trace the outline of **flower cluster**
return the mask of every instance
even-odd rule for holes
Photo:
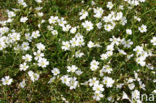
[[[18,0],[16,6],[18,7],[6,10],[7,20],[0,21],[0,68],[1,84],[7,88],[9,85],[14,86],[18,86],[15,91],[22,89],[22,90],[36,87],[39,88],[46,87],[43,89],[30,90],[30,93],[47,89],[48,93],[59,97],[53,100],[59,100],[56,102],[64,101],[65,103],[74,102],[91,102],[95,101],[108,102],[121,102],[126,99],[133,103],[132,97],[136,103],[142,103],[139,96],[141,92],[147,93],[151,92],[155,93],[154,83],[156,83],[155,72],[155,55],[156,37],[154,34],[152,26],[149,21],[144,22],[145,15],[151,12],[151,10],[144,12],[146,10],[141,11],[140,5],[146,3],[145,0],[122,0],[117,3],[114,1],[102,1],[98,0],[89,2],[85,1],[80,2],[83,7],[76,7],[68,11],[64,10],[60,13],[59,12],[63,9],[51,5],[61,2],[56,0],[55,2],[40,0],[29,1],[23,0]],[[68,17],[68,14],[72,15],[74,10],[74,16]],[[46,97],[52,99],[54,97]],[[62,2],[69,2],[67,1],[60,1]],[[51,6],[48,8],[45,6]],[[75,15],[76,12],[79,15]],[[78,2],[74,0],[73,2]]]

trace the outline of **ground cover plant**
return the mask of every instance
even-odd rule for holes
[[[155,95],[156,93],[156,69],[156,24],[155,20],[156,16],[156,4],[155,0],[0,0],[0,103],[151,103],[155,103],[156,99]],[[147,95],[142,99],[142,94]]]

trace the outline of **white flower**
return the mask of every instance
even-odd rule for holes
[[[82,46],[86,43],[84,43],[83,35],[82,37],[78,37],[74,36],[76,37],[72,38],[72,40],[70,40],[71,45],[72,47],[79,46],[81,47]]]
[[[49,66],[49,61],[46,60],[48,59],[43,58],[39,58],[38,62],[38,66],[43,67],[41,68],[45,68],[48,64]]]
[[[146,62],[145,62],[143,57],[138,57],[137,59],[136,57],[136,62],[142,66],[145,66],[146,64]]]
[[[72,40],[70,40],[71,46],[73,47],[78,46],[78,43],[76,38],[72,38]]]
[[[154,89],[152,93],[156,94],[156,90],[155,91]]]
[[[48,84],[53,83],[51,82],[55,82],[56,77],[55,76],[51,78],[50,79],[48,82]]]
[[[112,9],[114,5],[113,6],[112,2],[108,2],[107,5],[107,7],[110,11]]]
[[[69,85],[70,77],[69,79],[68,75],[65,75],[60,78],[63,84]]]
[[[135,5],[135,6],[139,5],[139,0],[123,0],[126,1],[131,5]]]
[[[42,51],[45,50],[45,46],[41,43],[37,43],[36,45],[38,50]]]
[[[22,49],[26,51],[30,49],[29,44],[28,42],[23,42],[22,47]]]
[[[123,10],[124,9],[122,4],[121,6],[120,4],[119,9]]]
[[[15,52],[16,51],[20,51],[21,50],[21,46],[18,45],[14,47]]]
[[[90,3],[93,5],[97,4],[93,1]]]
[[[127,54],[124,50],[118,48],[119,53],[124,55],[128,55]]]
[[[135,54],[130,54],[132,55],[127,55],[127,59],[125,60],[130,60],[134,55]]]
[[[93,8],[95,15],[94,13],[94,17],[99,18],[101,18],[104,11],[102,8],[96,7],[98,8]]]
[[[65,21],[63,17],[62,18],[57,20],[60,26],[63,27],[66,23],[67,25],[67,21]],[[57,18],[57,17],[56,16],[56,18]]]
[[[91,21],[87,21],[86,19],[86,21],[82,23],[82,26],[88,31],[92,30],[93,29],[93,25]]]
[[[145,2],[145,0],[138,0],[141,2]]]
[[[92,62],[90,64],[91,67],[89,68],[93,71],[96,71],[99,67],[98,68],[99,62],[95,60],[92,60]]]
[[[129,84],[128,85],[129,89],[132,90],[135,88],[135,84],[133,83]]]
[[[24,23],[29,19],[26,17],[21,17],[20,20],[20,22]]]
[[[80,20],[85,19],[86,19],[87,15],[88,17],[88,12],[83,9],[82,9],[80,13],[79,12],[80,18]]]
[[[107,44],[106,50],[109,51],[113,51],[114,49],[114,45],[112,44],[108,45]]]
[[[113,55],[113,52],[111,51],[107,51],[106,54],[108,57],[109,57]]]
[[[81,75],[83,72],[80,70],[78,70],[75,72],[77,75]]]
[[[120,38],[117,38],[113,36],[114,37],[110,38],[111,43],[112,41],[111,45],[113,46],[114,44],[119,45],[120,43]]]
[[[78,58],[82,57],[84,54],[84,52],[83,54],[80,50],[75,52],[75,57]]]
[[[6,46],[6,44],[2,41],[0,41],[0,50],[3,50]],[[0,40],[1,40],[1,39],[0,38]]]
[[[91,41],[89,41],[87,45],[89,48],[95,47],[95,44]]]
[[[33,59],[38,60],[40,58],[41,58],[45,55],[42,53],[41,52],[39,49],[38,51],[33,53],[35,56],[35,58]]]
[[[17,15],[12,11],[7,10],[8,16],[10,18],[14,17],[15,16]]]
[[[74,65],[70,66],[67,66],[67,72],[72,72],[72,73],[76,71],[76,70],[79,68]]]
[[[75,27],[71,28],[70,33],[74,34],[74,32],[75,34],[77,29],[78,28]]]
[[[120,23],[124,26],[127,22],[127,21],[126,17],[122,17]]]
[[[101,60],[105,60],[109,57],[108,56],[107,54],[102,54],[100,55],[101,59]]]
[[[9,28],[7,27],[0,27],[0,34],[2,35],[8,32],[9,30]]]
[[[126,33],[130,35],[132,35],[132,30],[130,29],[126,29]]]
[[[149,69],[154,70],[154,66],[153,66],[149,63],[145,66]]]
[[[147,32],[147,26],[143,24],[142,23],[141,27],[138,28],[141,33]]]
[[[93,90],[97,93],[100,93],[104,91],[103,85],[101,84],[96,84],[93,86]]]
[[[136,16],[134,16],[134,20],[135,19],[140,22],[141,20],[142,19]]]
[[[21,83],[20,81],[20,87],[23,88],[26,86],[25,80],[24,79]]]
[[[96,93],[95,91],[93,98],[94,99],[97,101],[98,101],[105,96],[101,93]]]
[[[151,41],[151,44],[152,42],[155,47],[156,43],[156,37],[153,37]]]
[[[144,60],[150,55],[145,51],[143,51],[142,54],[139,55],[139,57],[140,57]]]
[[[33,82],[37,81],[39,78],[39,74],[35,73],[32,71],[28,71],[28,74],[30,78]]]
[[[55,24],[57,22],[58,18],[57,16],[53,17],[55,16],[51,16],[49,19],[49,23],[51,24]]]
[[[91,78],[93,79],[89,79],[89,86],[94,86],[95,84],[99,84],[99,82],[96,77]]]
[[[41,0],[34,0],[38,3],[41,3],[43,1]]]
[[[26,62],[30,62],[32,60],[32,56],[28,54],[24,55],[26,56],[22,56],[22,60],[23,58]]]
[[[77,89],[76,88],[78,85],[78,81],[76,79],[78,78],[74,77],[72,79],[71,77],[68,85],[72,91],[72,89],[73,89]]]
[[[114,97],[112,95],[108,97],[107,96],[107,100],[112,103],[116,102],[114,101]],[[118,101],[118,98],[117,99]]]
[[[124,46],[126,48],[130,48],[133,43],[130,39],[129,40],[125,41],[127,40],[124,40],[121,42]]]
[[[122,12],[118,12],[116,15],[116,17],[114,19],[118,21],[122,19],[123,17],[123,13]]]
[[[60,74],[60,72],[58,68],[52,68],[54,69],[50,71],[53,73],[54,77],[55,76],[59,74]]]
[[[138,54],[141,54],[143,51],[143,47],[139,46],[137,46],[132,50],[134,51]]]
[[[95,60],[91,60],[93,61],[89,64],[92,66],[96,66],[97,65],[98,67],[99,63],[99,62]]]
[[[34,38],[38,38],[40,35],[38,30],[33,32],[32,33],[32,37]]]
[[[25,33],[25,37],[30,43],[32,41],[32,37],[31,37],[30,33]]]
[[[27,4],[23,1],[25,0],[18,0],[18,3],[24,7],[27,7]]]
[[[54,27],[50,25],[49,26],[48,24],[47,29],[50,31],[54,30]]]
[[[108,87],[112,87],[112,86],[114,83],[115,82],[112,78],[108,77],[104,77],[103,79],[103,83],[106,84],[107,89]]]
[[[105,65],[104,67],[103,65],[102,72],[108,73],[111,73],[113,71],[111,67],[109,65]]]
[[[57,30],[53,30],[51,33],[53,34],[51,35],[57,35],[58,33],[58,31]]]
[[[100,29],[102,28],[102,23],[100,22],[96,24],[97,28]]]
[[[147,90],[145,88],[145,84],[143,83],[141,82],[143,81],[139,81],[140,88],[144,90]]]
[[[30,67],[25,63],[21,64],[20,65],[20,71],[25,71]]]
[[[40,17],[42,17],[44,15],[43,12],[39,12],[36,14]]]
[[[104,29],[109,32],[110,31],[113,29],[113,26],[109,24],[105,25],[104,24]]]
[[[63,41],[62,44],[62,46],[63,44],[62,49],[66,51],[66,50],[70,50],[70,45],[69,41],[65,41],[67,42]]]
[[[129,79],[128,77],[127,83],[131,83],[135,81],[136,80],[130,77]]]
[[[13,41],[14,42],[20,40],[21,35],[19,34],[21,33],[12,33],[10,36]]]
[[[72,27],[69,25],[64,25],[63,27],[62,25],[62,30],[66,32],[70,30],[69,29]]]
[[[81,46],[80,47],[85,45],[84,39],[82,38],[77,38],[77,43],[78,41],[77,45],[78,44],[77,46]]]
[[[115,86],[120,89],[123,87],[124,83],[120,83]]]
[[[13,79],[8,76],[4,76],[6,77],[2,78],[2,84],[5,85],[10,85],[13,81]]]

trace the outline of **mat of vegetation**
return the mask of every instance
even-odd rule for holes
[[[150,103],[156,101],[156,39],[156,0],[0,0],[0,103]],[[144,94],[144,98],[141,96]]]

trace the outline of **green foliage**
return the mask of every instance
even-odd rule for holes
[[[79,19],[79,12],[83,9],[89,12],[88,20],[95,24],[101,21],[101,19],[94,19],[92,10],[88,10],[89,8],[100,7],[104,8],[104,15],[108,15],[110,12],[106,6],[108,1],[106,0],[94,0],[97,6],[91,5],[92,0],[84,0],[83,4],[81,0],[42,0],[44,3],[39,4],[34,1],[36,0],[25,0],[28,7],[24,8],[24,7],[18,4],[16,0],[0,0],[0,14],[3,13],[0,17],[0,22],[2,17],[8,18],[5,10],[13,10],[13,8],[17,8],[21,11],[15,11],[16,15],[11,23],[7,24],[10,30],[14,29],[17,32],[21,32],[21,40],[17,43],[11,48],[6,48],[0,52],[0,79],[7,75],[13,78],[13,83],[9,86],[4,86],[0,83],[0,103],[63,103],[61,95],[65,98],[71,103],[98,103],[92,97],[94,93],[92,89],[88,86],[81,86],[76,89],[71,90],[64,84],[62,84],[60,79],[56,80],[52,83],[49,84],[48,82],[52,76],[51,70],[55,67],[59,68],[61,72],[60,76],[67,75],[67,65],[75,65],[79,67],[83,72],[81,76],[76,75],[71,73],[70,75],[78,77],[76,78],[82,83],[94,77],[99,77],[97,78],[102,79],[99,75],[99,71],[92,72],[89,68],[90,68],[90,62],[94,59],[100,62],[100,69],[109,62],[111,67],[113,68],[113,72],[109,76],[115,79],[118,83],[114,84],[116,85],[125,81],[125,78],[134,77],[134,71],[139,71],[138,75],[143,81],[146,86],[147,90],[144,92],[150,94],[155,88],[155,84],[152,80],[156,79],[154,74],[155,70],[150,70],[146,67],[142,67],[135,62],[135,56],[130,59],[132,60],[126,61],[125,59],[128,55],[123,55],[118,53],[117,48],[113,52],[113,56],[104,61],[100,60],[100,55],[106,52],[107,45],[111,44],[109,40],[112,36],[129,39],[133,40],[133,45],[128,49],[123,50],[129,54],[135,54],[133,50],[136,46],[140,45],[150,44],[144,47],[145,50],[152,50],[152,54],[156,54],[156,47],[151,44],[150,41],[156,34],[156,28],[155,15],[156,9],[155,4],[155,0],[148,0],[144,3],[142,3],[138,6],[129,9],[129,4],[122,0],[111,0],[114,5],[114,11],[119,12],[118,6],[123,4],[124,8],[123,13],[127,19],[127,24],[124,26],[117,24],[115,28],[111,32],[107,32],[103,27],[99,30],[94,26],[95,29],[90,32],[87,31],[83,28],[82,23]],[[63,32],[61,27],[56,25],[54,29],[58,31],[58,35],[52,36],[51,32],[46,29],[49,24],[48,19],[52,16],[64,17],[72,27],[78,25],[79,25],[78,33],[83,34],[86,45],[83,47],[76,47],[70,51],[63,51],[61,47],[62,45],[62,41],[68,41],[72,39],[75,35],[68,32]],[[46,46],[46,50],[43,52],[46,58],[50,63],[46,68],[42,68],[32,64],[37,63],[34,59],[29,64],[29,70],[37,72],[40,76],[39,80],[35,82],[32,82],[29,77],[27,71],[19,71],[19,65],[25,61],[22,58],[23,55],[28,54],[32,55],[37,50],[35,45],[40,42]],[[24,35],[25,33],[34,31],[38,29],[41,33],[41,36],[39,38],[35,39],[30,42],[30,51],[15,51],[13,48],[22,43],[27,41]],[[121,90],[114,88],[105,88],[104,96],[99,103],[110,103],[109,102],[106,97],[113,95],[117,99],[116,95],[122,97],[122,91],[126,91],[129,96],[131,93],[127,86],[123,86]],[[88,48],[86,44],[90,41],[94,41],[95,43],[99,43],[103,47],[95,48]],[[156,55],[155,55],[146,59],[147,64],[150,63],[156,68]],[[149,30],[145,33],[141,34],[138,30],[138,28],[141,24],[145,24]],[[34,16],[38,11],[34,9],[39,6],[42,7],[43,17]],[[81,50],[85,55],[81,58],[74,58],[75,52]],[[19,23],[21,16],[26,16],[30,19],[25,23]],[[129,28],[133,30],[133,34],[127,37],[125,29]],[[19,83],[24,79],[26,80],[26,84],[25,88],[20,88]],[[134,18],[135,15],[141,18],[141,22],[138,23]],[[138,83],[136,83],[136,88],[140,89]],[[124,100],[119,103],[128,103]],[[38,24],[42,24],[42,26],[38,28]],[[47,20],[43,23],[41,23],[42,20]],[[119,48],[123,48],[123,46],[119,46]],[[143,92],[143,90],[139,91]]]

